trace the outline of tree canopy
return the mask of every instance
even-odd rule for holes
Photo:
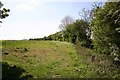
[[[95,48],[97,52],[107,54],[109,54],[116,58],[118,59],[116,60],[120,59],[119,57],[120,55],[120,31],[119,33],[120,25],[120,2],[106,2],[104,6],[98,9],[97,10],[95,14],[94,15],[95,18],[93,19],[92,23],[93,39],[94,48]]]
[[[74,23],[74,20],[71,16],[67,15],[69,16],[65,16],[61,21],[61,23],[59,27],[61,30],[66,30],[67,26],[70,24]]]
[[[2,8],[4,6],[1,2],[0,0],[0,19],[3,19],[9,16],[8,12],[10,12],[10,9]],[[1,20],[0,22],[2,22]]]

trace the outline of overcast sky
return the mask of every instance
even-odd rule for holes
[[[79,12],[82,8],[91,9],[93,2],[77,2],[77,0],[68,0],[65,2],[59,1],[61,0],[56,0],[56,3],[54,0],[47,2],[47,0],[42,1],[40,0],[3,0],[2,2],[4,5],[4,7],[9,8],[11,10],[9,14],[10,16],[5,19],[4,19],[2,24],[0,24],[1,25],[0,30],[0,39],[11,40],[17,40],[33,38],[38,38],[42,37],[47,36],[54,33],[61,30],[59,28],[59,24],[60,24],[62,19],[67,15],[69,15],[73,17],[75,19],[80,19]]]

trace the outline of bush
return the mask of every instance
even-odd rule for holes
[[[111,44],[110,51],[111,49],[111,55],[113,58],[115,62],[120,62],[120,50],[118,46],[114,44]]]

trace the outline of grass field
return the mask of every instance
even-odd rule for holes
[[[32,78],[107,78],[105,77],[112,78],[120,78],[120,69],[115,66],[112,64],[110,59],[106,56],[101,54],[97,54],[92,51],[92,50],[79,46],[69,43],[65,42],[51,41],[2,41],[2,56],[3,72],[2,70],[3,75],[3,79],[7,80],[8,79],[18,78],[21,79],[34,77]]]

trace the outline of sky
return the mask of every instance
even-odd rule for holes
[[[9,8],[10,10],[9,17],[8,17],[1,21],[4,22],[1,24],[0,22],[0,40],[18,40],[34,38],[39,38],[50,35],[50,34],[54,34],[56,32],[60,31],[59,26],[61,22],[61,21],[65,16],[69,15],[73,17],[75,19],[80,19],[79,12],[84,8],[89,9],[93,8],[92,7],[93,2],[77,2],[77,0],[71,1],[71,0],[69,1],[63,2],[59,0],[55,1],[54,0],[50,1],[44,0],[45,1],[37,0],[3,0],[2,3],[3,3],[5,8]]]

